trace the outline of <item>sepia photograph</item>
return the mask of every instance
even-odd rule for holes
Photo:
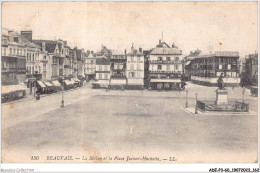
[[[259,163],[258,155],[258,1],[167,1],[106,1],[102,2],[86,1],[2,1],[1,8],[1,163],[157,163],[175,164],[180,163]]]

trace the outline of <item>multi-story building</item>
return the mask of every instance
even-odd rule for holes
[[[4,28],[2,28],[2,33],[1,37],[2,41],[1,48],[2,48],[1,55],[1,62],[2,66],[1,67],[1,82],[2,86],[7,85],[15,85],[20,83],[24,83],[26,80],[26,57],[27,47],[22,36],[15,32]]]
[[[47,61],[48,61],[46,70],[47,70],[46,76],[46,80],[56,80],[60,77],[61,78],[65,76],[64,71],[64,67],[65,51],[64,47],[65,45],[64,41],[60,40],[33,40],[33,43],[37,44],[37,45],[42,47],[42,50],[47,52]]]
[[[43,80],[43,65],[45,62],[40,59],[47,55],[46,52],[42,51],[41,52],[41,47],[33,43],[32,42],[32,31],[21,31],[21,34],[24,42],[27,48],[26,59],[26,73],[27,71],[26,77],[28,81],[31,79]],[[46,78],[45,79],[46,81]]]
[[[99,50],[96,54],[96,56],[105,56],[107,58],[111,58],[112,52],[112,51],[107,48],[107,47],[102,45],[101,50]]]
[[[85,59],[85,76],[89,79],[94,79],[95,77],[96,63],[96,59],[94,55],[94,53],[92,50],[91,53],[90,51]]]
[[[239,73],[239,53],[235,51],[216,51],[216,52],[212,54],[202,55],[197,56],[196,58],[192,60],[190,64],[191,68],[189,73],[191,74],[191,81],[192,81],[199,84],[211,86],[215,86],[217,85],[217,81],[219,77],[223,73],[224,78],[223,79],[225,86],[238,86],[240,82]]]
[[[84,76],[84,71],[85,67],[84,69],[85,63],[85,53],[83,49],[78,49],[76,50],[77,62],[77,76]]]
[[[69,49],[69,55],[71,59],[71,72],[73,77],[76,77],[77,75],[77,59],[76,52],[76,48],[71,49],[73,48]]]
[[[191,61],[193,60],[200,55],[201,55],[202,51],[198,49],[194,51],[190,51],[190,55],[189,55],[185,57],[184,58],[184,63],[183,61],[184,67],[185,80],[187,81],[191,80]]]
[[[256,54],[251,54],[246,56],[245,61],[245,65],[244,70],[246,78],[249,79],[249,85],[257,85],[258,83],[258,53],[254,53]]]
[[[162,42],[159,39],[159,43],[155,48],[154,47],[150,53],[149,60],[149,77],[150,87],[153,89],[180,89],[181,85],[181,78],[183,73],[182,60],[183,59],[182,55],[182,51],[177,48],[173,43],[171,48],[168,44],[164,43],[166,42]]]
[[[134,48],[132,44],[131,51],[126,54],[127,60],[127,71],[126,69],[127,84],[128,88],[143,88],[144,86],[144,55],[141,48],[139,50],[135,49]]]
[[[110,87],[123,87],[123,89],[126,85],[126,51],[120,50],[116,50],[112,51],[112,54],[110,62],[110,68],[111,74]]]
[[[64,62],[64,74],[66,77],[70,75],[72,75],[72,66],[71,68],[72,61],[72,57],[71,57],[69,52],[70,48],[67,44],[66,40],[65,42],[64,40],[65,45],[64,46],[64,51],[65,55]]]
[[[96,86],[99,87],[106,87],[106,89],[109,85],[110,81],[110,61],[107,57],[103,56],[98,56],[96,59],[96,82],[92,83]]]

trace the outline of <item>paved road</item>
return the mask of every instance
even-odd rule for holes
[[[5,162],[21,162],[21,158],[26,162],[54,162],[46,160],[47,155],[72,155],[75,159],[67,162],[93,162],[94,161],[76,160],[75,158],[79,158],[93,156],[97,157],[114,156],[124,157],[127,156],[148,156],[152,157],[159,156],[162,158],[176,157],[178,162],[254,162],[257,158],[257,115],[243,116],[234,115],[224,116],[219,115],[205,116],[201,115],[197,116],[193,116],[181,109],[185,104],[185,92],[130,91],[110,91],[106,92],[104,89],[94,90],[87,87],[64,93],[65,99],[65,108],[60,108],[61,93],[44,97],[40,101],[30,100],[5,105],[2,109],[2,160]],[[191,85],[186,88],[200,91],[199,96],[207,89],[203,87],[198,89]],[[40,155],[40,161],[31,161],[29,157],[35,155]],[[194,97],[190,96],[189,100],[190,104],[194,103]],[[250,100],[255,99],[248,96],[247,94],[246,99]],[[232,90],[229,92],[232,97]],[[66,162],[65,160],[56,162]],[[214,88],[209,89],[214,91]]]

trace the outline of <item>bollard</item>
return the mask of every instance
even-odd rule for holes
[[[186,89],[186,108],[188,108],[188,91]]]
[[[195,110],[195,114],[198,114],[197,105],[197,95],[198,95],[196,91],[195,97],[196,95],[196,99]]]

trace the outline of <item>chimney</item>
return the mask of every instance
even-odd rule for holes
[[[125,56],[127,51],[125,48]]]
[[[131,51],[134,51],[134,44],[132,43]]]
[[[142,48],[139,48],[139,50],[142,54]]]
[[[42,43],[42,51],[46,51],[46,48],[44,40]]]
[[[159,39],[159,44],[161,44],[161,39]]]
[[[29,41],[32,42],[32,31],[21,31],[21,35]]]

